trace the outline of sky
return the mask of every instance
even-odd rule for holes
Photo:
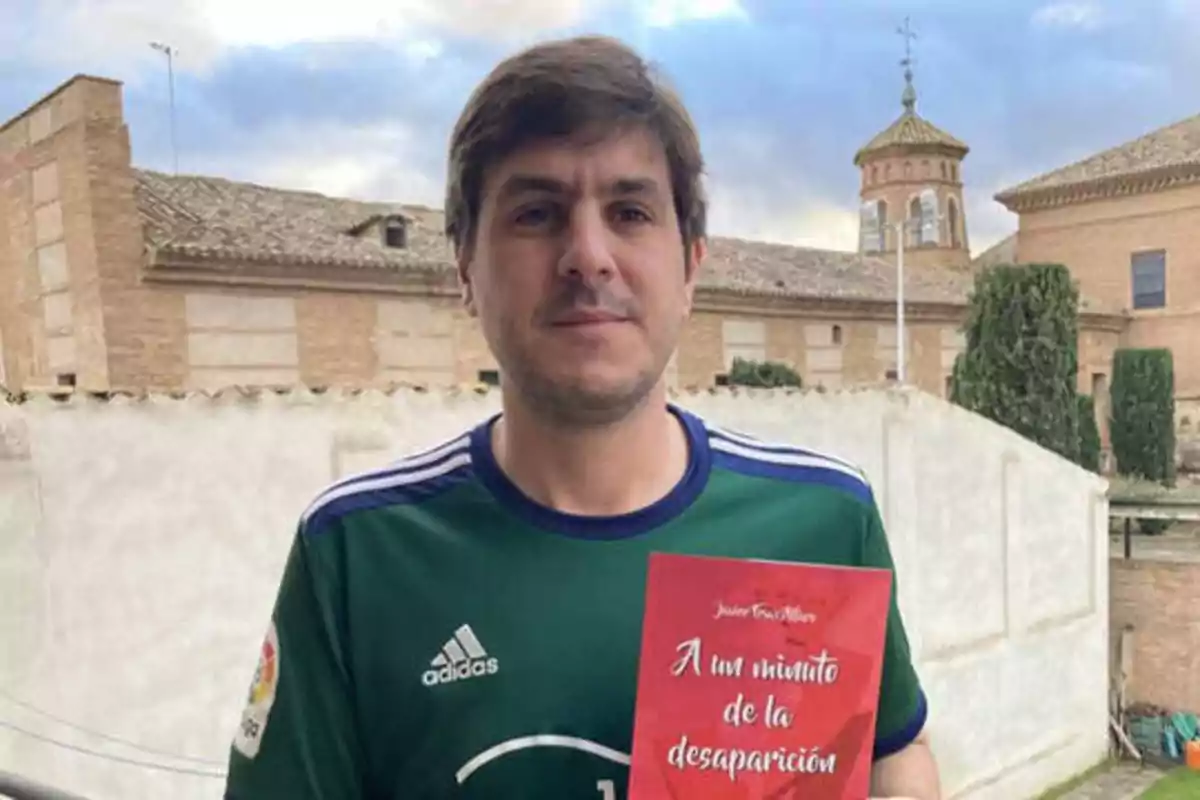
[[[1200,112],[1200,53],[1200,0],[567,0],[222,0],[0,0],[0,121],[15,115],[76,72],[120,79],[136,166],[172,170],[167,60],[150,42],[173,46],[179,170],[367,199],[441,206],[448,133],[469,92],[501,58],[538,40],[582,33],[619,36],[661,67],[683,96],[697,123],[707,160],[712,233],[847,250],[855,249],[859,182],[853,152],[900,115],[904,40],[897,31],[907,15],[913,29],[918,113],[971,146],[963,168],[969,241],[976,254],[1015,230],[1016,218],[991,198],[998,190]]]

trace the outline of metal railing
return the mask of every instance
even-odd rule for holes
[[[1109,517],[1113,519],[1123,519],[1123,531],[1124,559],[1132,558],[1132,524],[1135,519],[1154,519],[1170,521],[1183,521],[1200,522],[1200,499],[1182,499],[1171,497],[1140,498],[1134,497],[1114,497],[1109,499]]]
[[[0,771],[0,797],[9,800],[87,800],[83,797],[47,786],[8,772]]]

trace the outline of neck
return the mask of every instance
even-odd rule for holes
[[[514,399],[506,397],[504,412],[492,430],[492,448],[497,462],[509,479],[534,501],[561,512],[587,516],[613,516],[641,510],[667,495],[683,476],[688,462],[688,440],[680,421],[668,410],[663,389],[658,389],[633,413],[615,423],[600,427],[576,428],[553,427]]]

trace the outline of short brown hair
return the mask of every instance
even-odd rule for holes
[[[706,235],[706,203],[702,184],[704,165],[697,133],[683,102],[647,62],[623,43],[608,37],[586,36],[538,44],[501,62],[473,92],[454,128],[450,143],[444,231],[458,251],[473,240],[478,219],[485,170],[521,147],[535,140],[567,137],[594,130],[606,133],[625,128],[643,127],[658,138],[666,151],[676,212],[685,245]]]

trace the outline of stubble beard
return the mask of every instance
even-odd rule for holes
[[[552,379],[527,363],[513,364],[505,373],[505,380],[524,405],[550,425],[563,428],[591,428],[608,426],[621,421],[645,404],[662,377],[662,371],[651,367],[638,373],[634,378],[621,385],[599,390],[570,381]]]

